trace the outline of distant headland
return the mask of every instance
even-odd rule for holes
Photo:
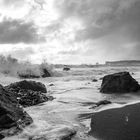
[[[85,68],[89,67],[90,68],[95,67],[99,67],[114,66],[140,66],[140,60],[121,60],[119,61],[107,61],[103,64],[98,63],[94,64],[83,64],[75,65],[71,65],[67,64],[69,65],[59,64],[55,64],[53,65],[57,68],[62,68],[66,66],[72,68]]]
[[[108,66],[140,66],[140,60],[123,60],[119,61],[106,61],[105,65]]]

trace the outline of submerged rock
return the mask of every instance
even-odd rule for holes
[[[92,109],[98,107],[102,105],[107,105],[113,103],[110,101],[106,100],[102,100],[100,101],[96,103],[94,103],[96,104],[89,109]]]
[[[3,137],[13,135],[19,132],[23,128],[27,125],[31,124],[33,122],[31,117],[20,107],[15,96],[14,96],[1,85],[0,86],[0,139],[5,138]],[[8,131],[8,129],[13,129],[10,131]]]
[[[25,81],[22,81],[10,84],[11,85],[5,87],[9,90],[9,91],[13,93],[13,94],[18,100],[19,104],[23,106],[24,107],[26,107],[36,105],[40,103],[47,102],[45,101],[53,100],[53,97],[51,96],[45,96],[47,95],[43,94],[47,92],[47,90],[44,84],[43,84],[39,82],[32,81],[28,81],[24,80]]]
[[[104,105],[111,104],[111,101],[105,100],[103,100],[96,103],[97,106]]]
[[[115,108],[102,111],[94,113],[91,120],[91,130],[89,133],[89,134],[98,139],[109,140],[140,140],[140,120],[139,122],[140,114],[140,103],[135,103],[137,104],[128,105],[124,107],[119,108]]]
[[[112,74],[110,75],[104,76],[101,87],[100,92],[105,93],[122,93],[137,92],[139,89],[140,91],[140,86],[137,81],[133,78],[132,77],[129,73],[130,72],[121,72],[119,73]]]

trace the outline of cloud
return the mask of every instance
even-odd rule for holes
[[[11,5],[16,4],[21,4],[22,2],[22,4],[26,1],[24,0],[2,0],[2,3],[5,5],[9,5],[13,4]]]
[[[80,54],[81,51],[80,48],[75,49],[73,51],[73,49],[65,51],[61,51],[57,54],[66,55],[75,55]]]
[[[138,18],[140,14],[140,1],[138,0],[131,1],[129,0],[120,0],[114,1],[116,0],[84,0],[86,1],[80,0],[75,1],[73,0],[69,0],[69,2],[66,0],[62,1],[56,5],[60,10],[62,14],[62,18],[76,17],[81,19],[84,23],[84,29],[77,32],[77,38],[78,40],[89,39],[96,39],[116,31],[116,30],[124,25],[130,26],[134,26],[137,25],[137,29],[140,22],[140,18]]]
[[[26,43],[26,44],[37,43],[45,40],[44,39],[40,34],[39,36],[37,29],[34,25],[34,24],[30,22],[31,23],[26,23],[20,20],[14,20],[4,19],[4,21],[0,22],[0,43],[3,44],[9,44]]]
[[[79,44],[83,42],[83,41],[87,42],[91,42],[85,46],[85,56],[88,55],[93,56],[93,57],[102,61],[101,59],[105,60],[110,59],[115,59],[113,60],[120,59],[140,59],[140,56],[138,52],[140,52],[140,17],[139,19],[140,11],[140,1],[138,0],[83,0],[76,0],[78,1],[72,0],[61,0],[60,2],[56,4],[56,8],[60,11],[62,20],[66,20],[69,18],[74,18],[72,17],[79,19],[79,22],[82,22],[83,28],[76,31],[75,32],[75,42],[79,42]],[[73,24],[73,22],[70,23]]]
[[[19,48],[12,50],[10,51],[12,52],[8,52],[9,54],[16,58],[23,60],[29,58],[30,56],[35,54],[35,52],[33,48],[34,47],[28,47],[20,48],[19,46]]]

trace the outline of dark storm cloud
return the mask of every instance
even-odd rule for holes
[[[140,22],[140,1],[138,0],[132,0],[134,1],[126,0],[80,0],[74,1],[76,0],[64,0],[63,2],[59,3],[58,2],[57,8],[58,6],[61,10],[63,19],[64,18],[66,18],[74,16],[79,18],[83,20],[85,27],[84,29],[79,31],[77,34],[77,38],[78,40],[89,39],[96,39],[116,31],[119,28],[125,25],[129,29],[132,36],[133,38],[133,35],[139,38],[140,30],[140,26],[139,28]]]
[[[131,59],[140,59],[140,4],[140,0],[76,0],[72,0],[66,1],[68,0],[64,0],[62,1],[55,6],[59,8],[62,15],[61,18],[66,19],[71,17],[75,17],[81,20],[82,20],[84,27],[82,30],[77,31],[75,41],[83,41],[90,40],[97,43],[95,46],[97,48],[95,53],[101,54],[100,53],[100,52],[104,52],[105,53],[101,53],[104,55],[108,54],[108,57],[113,58],[118,58],[119,56],[119,59],[124,58],[129,59],[131,54]],[[90,46],[86,46],[88,53],[94,54],[94,49],[91,44]],[[118,55],[115,54],[117,53]]]
[[[22,21],[18,20],[12,20],[4,19],[4,21],[0,22],[0,43],[3,44],[11,44],[24,43],[29,44],[33,43],[37,43],[41,41],[44,41],[44,38],[40,36],[37,32],[37,28],[35,27],[33,23],[29,22],[31,23],[26,23]]]

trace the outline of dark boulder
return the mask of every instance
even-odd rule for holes
[[[97,79],[93,79],[92,82],[97,82],[98,80]]]
[[[33,122],[31,118],[19,105],[15,96],[14,96],[1,85],[0,86],[0,139],[1,139],[6,136],[13,135],[18,132],[22,130],[20,129],[23,128],[27,125],[31,124]],[[8,133],[10,132],[6,130],[8,129],[13,129],[12,133]]]
[[[64,66],[63,71],[70,71],[70,68],[69,67],[65,67]]]
[[[47,69],[46,68],[42,68],[41,70],[42,72],[41,77],[46,78],[47,77],[51,77],[51,75]]]
[[[27,69],[24,71],[18,71],[17,73],[18,77],[23,79],[27,79],[40,78],[40,77],[41,76],[36,73],[31,69]]]
[[[32,81],[28,81],[24,80],[25,81],[22,81],[11,84],[10,85],[5,87],[5,88],[11,92],[12,92],[13,96],[15,96],[18,100],[19,104],[23,106],[24,107],[26,107],[36,105],[40,103],[42,103],[48,101],[53,100],[53,97],[51,96],[45,96],[47,95],[43,94],[47,92],[45,85],[39,82]]]
[[[117,108],[110,109],[97,112],[96,112],[92,115],[91,124],[91,131],[88,133],[97,139],[108,140],[140,140],[140,120],[139,122],[140,114],[140,103],[135,103],[137,104],[133,104],[125,106],[124,106]]]
[[[39,91],[25,90],[20,90],[17,94],[17,96],[19,104],[23,106],[23,107],[27,107],[39,104],[44,102],[53,100],[53,97],[51,96],[47,96],[41,92]]]
[[[103,77],[103,79],[101,87],[100,92],[105,93],[122,93],[137,92],[139,89],[140,91],[140,86],[137,81],[133,78],[132,77],[129,73],[130,72],[119,72],[121,73],[117,73],[109,75]]]
[[[56,86],[52,83],[51,83],[47,86]]]
[[[19,78],[24,79],[29,79],[40,78],[40,76],[31,74],[24,74],[18,73]]]
[[[11,89],[12,89],[18,92],[22,89],[22,90],[26,90],[39,91],[45,93],[47,92],[47,90],[45,86],[45,85],[40,82],[30,81],[24,80],[22,81],[13,83],[7,86],[6,87],[6,88]]]

